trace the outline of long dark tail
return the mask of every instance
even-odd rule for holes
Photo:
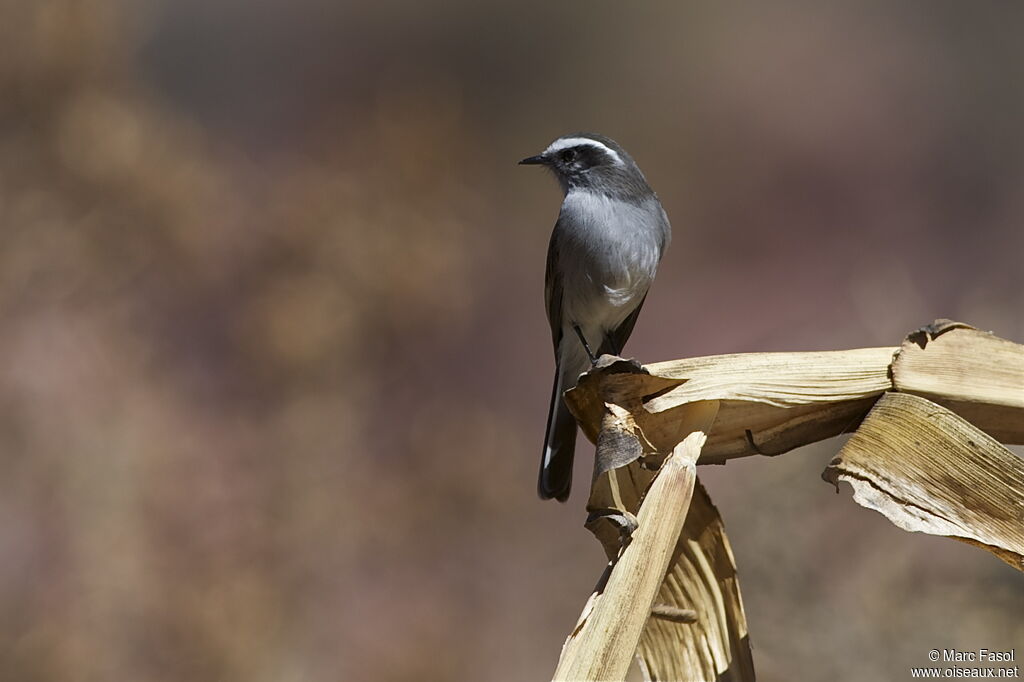
[[[538,483],[538,494],[543,499],[555,498],[564,503],[568,499],[571,487],[577,424],[562,397],[562,371],[556,371],[546,431],[545,443],[540,467]]]

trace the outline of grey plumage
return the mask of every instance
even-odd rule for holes
[[[658,199],[632,158],[612,139],[591,133],[578,133],[557,138],[542,154],[525,159],[520,163],[545,165],[555,173],[565,196],[549,243],[545,295],[556,359],[556,370],[537,490],[542,499],[556,498],[563,502],[569,497],[577,424],[562,399],[563,392],[574,386],[580,374],[590,367],[590,358],[576,331],[577,326],[594,354],[619,354],[631,332],[670,236],[670,225]]]

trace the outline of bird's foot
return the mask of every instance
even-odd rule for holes
[[[594,354],[580,328],[577,324],[572,326],[582,344],[588,356],[592,367],[597,366],[598,359]]]

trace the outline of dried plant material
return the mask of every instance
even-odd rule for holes
[[[610,560],[617,555],[621,546],[623,533],[630,525],[630,517],[637,513],[642,499],[663,461],[648,443],[641,444],[642,435],[636,426],[631,414],[619,405],[608,403],[597,443],[594,478],[587,506],[589,516],[586,526],[602,543]],[[675,423],[684,436],[697,431],[705,432],[716,420],[719,405],[718,401],[702,401],[680,410]]]
[[[652,411],[661,412],[680,404],[712,398],[725,400],[754,401],[781,407],[866,397],[890,386],[885,369],[891,360],[893,352],[892,348],[868,348],[839,351],[730,354],[657,363],[647,366],[646,370],[654,376],[682,380],[678,387],[648,401],[645,406]]]
[[[692,620],[652,617],[641,638],[637,654],[646,680],[715,680],[719,682],[747,682],[755,679],[748,629],[742,602],[734,558],[720,516],[703,487],[698,480],[681,535],[666,578],[656,597],[656,604],[665,613],[693,613]]]
[[[1004,443],[1024,443],[1024,347],[961,323],[941,319],[909,335],[902,346],[821,352],[755,353],[701,357],[646,365],[607,356],[565,396],[588,437],[596,442],[607,403],[623,408],[618,418],[646,452],[669,452],[689,428],[681,420],[687,413],[684,408],[700,401],[720,401],[719,415],[702,452],[700,463],[722,463],[728,459],[759,454],[771,456],[854,429],[882,392],[894,390],[918,394],[945,405]],[[614,465],[598,463],[601,470]]]
[[[1024,428],[1024,348],[959,323],[940,320],[910,335],[901,347],[801,353],[764,353],[703,357],[644,366],[607,355],[566,394],[567,402],[597,449],[587,525],[613,559],[564,648],[558,672],[568,679],[620,679],[626,668],[622,655],[634,646],[647,679],[752,680],[754,676],[748,632],[732,555],[719,515],[698,484],[684,527],[654,595],[649,574],[624,577],[637,568],[636,538],[644,538],[645,569],[663,569],[662,555],[652,550],[676,533],[679,508],[663,503],[664,477],[678,466],[679,456],[662,459],[696,433],[708,433],[699,461],[703,463],[756,454],[773,455],[861,426],[826,472],[826,480],[851,482],[857,502],[881,512],[905,530],[945,535],[983,547],[1020,569],[1024,552],[1024,463],[983,431],[1020,443]],[[977,421],[982,430],[940,406],[909,393],[930,395]],[[638,642],[639,605],[646,623]],[[649,527],[654,520],[665,527],[655,534]],[[655,498],[665,511],[655,511],[649,506]]]
[[[687,679],[754,680],[754,675],[746,621],[739,589],[734,560],[719,513],[698,481],[685,522],[637,649],[641,668],[648,679],[670,680]],[[591,514],[587,527],[599,538],[611,560],[618,555],[624,539],[636,525],[635,516],[644,493],[657,473],[649,469],[649,454],[642,459],[633,459],[626,465],[603,470],[596,475],[588,505]],[[621,407],[608,404],[598,442],[598,461],[615,461],[618,457],[601,449],[619,446],[633,453],[639,443],[632,431],[634,424]],[[692,432],[716,421],[718,401],[701,401],[678,410],[679,424]],[[582,624],[594,607],[603,583],[583,611]]]
[[[589,438],[596,442],[606,402],[621,406],[629,416],[639,442],[650,451],[669,452],[690,427],[683,422],[689,406],[702,401],[720,401],[719,415],[701,455],[701,463],[715,463],[731,458],[759,454],[776,455],[805,444],[836,435],[855,426],[881,393],[892,388],[888,369],[896,347],[821,352],[736,354],[694,358],[644,366],[617,358],[603,358],[597,368],[583,376],[576,388],[566,394],[567,401]]]
[[[670,564],[688,509],[696,478],[695,464],[706,438],[704,431],[695,431],[686,437],[666,460],[648,490],[637,514],[638,526],[606,573],[606,578],[588,602],[580,621],[565,643],[554,680],[622,680],[626,674]],[[712,410],[704,428],[709,427],[715,416]]]
[[[662,603],[657,603],[652,607],[651,614],[651,618],[666,620],[670,622],[688,624],[696,623],[698,618],[696,611],[689,609],[685,609]]]
[[[880,399],[854,435],[822,474],[828,482],[846,481],[853,487],[854,499],[862,506],[878,511],[903,530],[947,536],[984,548],[1019,570],[1024,570],[1024,461],[988,435],[950,411],[921,397],[890,392]]]
[[[923,396],[952,410],[1002,443],[1024,444],[1024,346],[1008,341],[966,325],[945,320],[940,320],[907,336],[894,360],[892,369],[894,389]]]

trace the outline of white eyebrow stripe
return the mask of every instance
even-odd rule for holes
[[[588,138],[565,138],[554,141],[545,151],[543,155],[549,155],[568,148],[584,145],[595,147],[603,151],[609,155],[617,165],[624,165],[622,160],[617,152],[601,142]]]

